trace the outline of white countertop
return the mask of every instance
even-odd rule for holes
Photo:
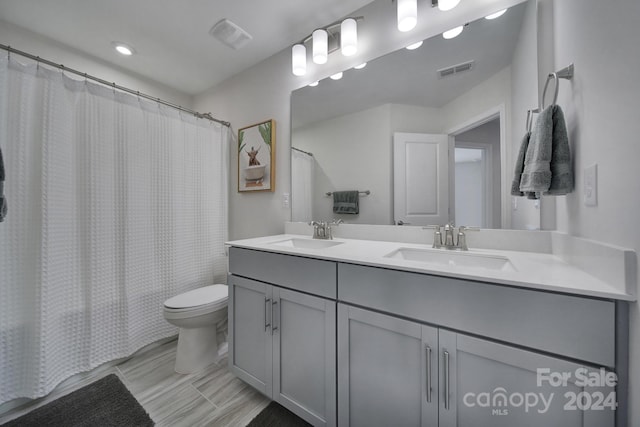
[[[509,258],[514,270],[496,270],[472,267],[440,265],[387,257],[384,256],[400,248],[431,249],[430,245],[381,241],[334,238],[333,242],[342,242],[335,246],[319,249],[307,249],[274,245],[273,243],[293,239],[306,239],[311,240],[311,236],[288,234],[232,241],[225,243],[229,246],[342,262],[462,279],[473,280],[526,288],[603,298],[630,301],[635,301],[637,296],[631,295],[575,266],[571,265],[554,255],[543,253],[470,248],[469,254],[496,256]],[[445,248],[436,251],[447,252]]]

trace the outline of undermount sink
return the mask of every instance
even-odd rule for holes
[[[285,247],[305,249],[322,249],[331,247],[345,243],[343,242],[338,242],[331,240],[319,240],[296,238],[293,238],[285,240],[271,243],[273,245]]]
[[[438,249],[400,248],[384,256],[387,258],[400,259],[411,261],[416,261],[437,266],[463,267],[467,268],[510,271],[515,271],[514,266],[507,257],[496,255],[478,254],[466,252],[456,252]]]

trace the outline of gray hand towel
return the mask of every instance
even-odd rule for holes
[[[525,158],[530,139],[531,132],[526,132],[522,140],[515,166],[514,175],[511,188],[511,195],[516,196],[523,196],[526,194],[520,191],[520,186],[521,178],[524,167]]]
[[[557,195],[565,195],[573,190],[573,182],[568,135],[562,109],[557,105],[550,105],[538,117],[533,131],[531,135],[529,144],[525,158],[524,167],[520,184],[520,191],[534,194],[528,194],[528,198],[539,198],[540,194]]]
[[[551,168],[551,180],[548,191],[543,194],[548,195],[565,195],[569,193],[573,190],[573,176],[571,164],[571,157],[567,130],[563,112],[560,106],[554,105],[553,122],[552,152],[550,168]]]
[[[531,134],[529,144],[527,149],[524,163],[524,167],[519,188],[521,192],[526,193],[544,192],[548,190],[551,182],[551,171],[550,167],[552,152],[553,128],[553,118],[554,106],[549,106],[542,111],[538,116],[533,130]]]
[[[4,196],[4,189],[5,173],[2,152],[0,148],[0,222],[3,222],[6,216],[8,208],[6,199]]]
[[[333,192],[333,212],[340,214],[359,214],[359,192],[356,190],[352,191],[343,191]]]

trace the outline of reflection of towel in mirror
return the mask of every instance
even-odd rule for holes
[[[563,195],[569,193],[573,188],[568,137],[563,113],[560,107],[556,105],[550,105],[538,117],[530,139],[525,158],[523,171],[520,183],[520,191],[526,193],[536,193],[537,198],[541,193],[555,195]]]
[[[524,196],[524,193],[520,191],[520,185],[522,173],[524,168],[524,164],[526,153],[530,140],[531,132],[526,132],[522,140],[519,152],[516,160],[513,181],[512,179],[511,194],[513,196]]]
[[[359,193],[356,189],[352,191],[341,191],[333,192],[333,212],[340,214],[359,214]]]
[[[4,189],[5,173],[2,152],[0,148],[0,222],[3,222],[6,216],[7,212],[7,202],[4,196]]]

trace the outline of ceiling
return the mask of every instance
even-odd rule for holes
[[[317,87],[304,87],[292,93],[292,127],[297,128],[316,122],[371,108],[388,103],[411,105],[434,108],[441,108],[511,64],[513,55],[521,32],[526,3],[522,3],[509,9],[502,17],[494,20],[479,19],[467,25],[461,35],[448,41],[439,35],[426,40],[420,48],[410,51],[404,48],[369,62],[364,69],[345,72],[341,80],[335,81],[328,79],[322,80]],[[474,60],[473,69],[447,78],[439,78],[438,70],[460,64]]]
[[[190,95],[198,94],[286,48],[310,34],[314,29],[332,23],[371,2],[373,0],[279,0],[273,1],[233,0],[0,0],[0,20],[22,27],[87,54]],[[209,29],[222,18],[227,18],[248,32],[254,39],[240,50],[233,50],[209,35]],[[135,48],[136,54],[130,57],[124,57],[116,53],[110,44],[114,41],[126,42]]]

